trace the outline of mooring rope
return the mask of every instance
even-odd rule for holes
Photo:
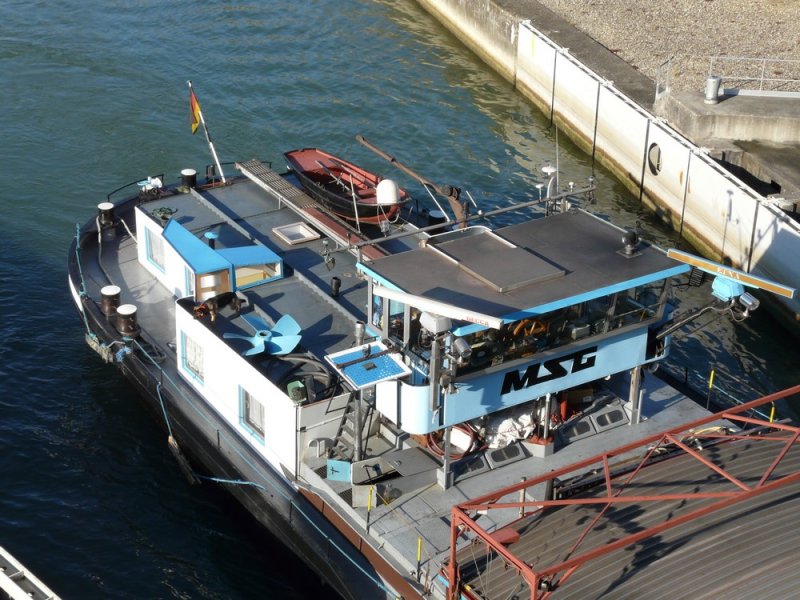
[[[259,470],[257,466],[234,445],[230,443],[225,434],[220,432],[229,445],[244,462],[263,477],[266,483],[295,509],[327,542],[366,577],[379,588],[385,592],[399,598],[395,591],[388,587],[381,581],[369,573],[334,540],[317,525],[314,521],[293,498],[284,491],[276,481],[268,481],[273,479]],[[162,374],[178,393],[200,417],[213,427],[215,425],[208,416],[196,406],[194,401],[172,379],[138,342],[138,340],[132,340],[138,348]],[[195,472],[191,472],[194,477],[227,484],[253,486],[268,494],[270,490],[260,483],[246,480],[234,480],[201,475]],[[171,427],[163,398],[160,391],[161,383],[159,381],[156,388],[168,430],[171,436]]]
[[[163,398],[161,394],[161,384],[160,380],[157,384],[156,389],[166,426],[167,426],[169,436],[172,437],[172,433],[171,424],[167,414],[165,404]]]

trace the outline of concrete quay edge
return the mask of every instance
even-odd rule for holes
[[[559,45],[569,49],[569,53],[599,75],[612,82],[614,86],[643,108],[664,119],[675,129],[698,146],[705,148],[764,195],[779,191],[790,203],[800,197],[800,98],[736,95],[720,96],[717,104],[705,103],[704,91],[668,93],[665,98],[655,102],[656,83],[617,55],[566,20],[535,0],[446,0],[463,16],[458,24],[444,17],[437,0],[417,0],[420,4],[499,74],[514,84],[514,75],[504,64],[515,60],[513,32],[520,22],[527,21]],[[491,13],[493,23],[500,23],[487,36],[485,15]],[[470,27],[469,22],[481,22],[481,27]]]

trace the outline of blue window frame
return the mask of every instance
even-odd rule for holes
[[[254,437],[263,443],[265,439],[265,410],[263,404],[246,390],[240,386],[239,389],[240,411],[240,422],[247,431]]]
[[[185,273],[185,296],[194,296],[194,274],[191,269],[187,266],[184,267]]]
[[[165,271],[164,246],[164,241],[162,237],[150,229],[146,229],[145,234],[146,254],[148,261],[164,274]]]
[[[181,332],[181,367],[185,373],[201,384],[204,382],[204,354],[202,346],[183,332]]]

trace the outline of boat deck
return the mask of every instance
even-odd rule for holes
[[[303,347],[318,358],[354,345],[353,325],[356,320],[364,320],[367,299],[366,286],[355,270],[356,257],[344,251],[333,254],[334,262],[326,264],[322,257],[327,240],[333,240],[331,250],[369,239],[348,223],[324,213],[315,201],[259,161],[249,163],[260,183],[243,181],[231,186],[208,189],[202,192],[168,195],[141,205],[150,210],[165,208],[175,211],[172,217],[198,238],[210,230],[217,234],[216,248],[228,248],[258,243],[276,252],[289,267],[286,277],[244,291],[249,306],[242,310],[247,313],[257,307],[275,321],[283,314],[291,314],[303,329]],[[137,263],[136,242],[128,236],[122,236],[113,252],[110,244],[105,244],[102,259],[103,271],[90,268],[97,263],[92,256],[84,256],[84,262],[90,267],[84,272],[91,297],[99,297],[99,290],[110,283],[121,286],[123,302],[133,302],[139,306],[138,319],[143,330],[159,346],[174,342],[173,296]],[[325,236],[306,242],[289,245],[272,233],[275,228],[302,221],[309,222]],[[215,325],[216,334],[249,330],[228,311],[226,319],[219,319]],[[388,245],[393,252],[415,247],[418,239],[413,234],[409,238],[393,239]],[[387,251],[368,244],[362,251],[363,255],[383,256]],[[328,293],[333,277],[339,277],[341,287],[336,299]],[[131,228],[133,215],[121,215]]]
[[[492,462],[490,467],[480,466],[473,472],[457,475],[453,486],[445,491],[434,484],[402,494],[399,498],[378,498],[369,517],[369,532],[377,544],[382,544],[408,572],[415,571],[418,542],[422,540],[422,572],[435,577],[438,567],[447,561],[450,542],[450,509],[454,505],[518,482],[524,478],[530,479],[594,456],[602,451],[628,444],[644,436],[655,434],[708,415],[707,411],[657,378],[649,377],[644,384],[643,421],[634,427],[630,425],[627,403],[622,403],[626,412],[626,423],[601,433],[573,441],[546,457],[534,456],[534,445],[525,443],[515,445],[520,451],[519,457],[513,456],[505,461]],[[349,504],[348,486],[327,482],[318,473],[321,463],[310,458],[302,474],[314,488],[331,487],[341,495],[330,496],[333,506],[349,515],[356,522],[366,527],[367,511],[365,507],[354,509]],[[605,396],[608,403],[614,399],[618,402],[628,386],[627,377],[621,376],[608,382],[608,389],[596,392],[598,397]],[[483,515],[478,523],[489,532],[500,530],[513,515]],[[544,498],[544,485],[531,490],[533,497]],[[620,464],[640,458],[638,453],[619,458]]]

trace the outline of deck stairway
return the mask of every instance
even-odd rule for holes
[[[333,486],[340,497],[353,506],[368,506],[370,502],[388,503],[404,494],[433,484],[436,480],[436,471],[440,465],[436,460],[414,442],[393,431],[385,424],[379,424],[375,419],[376,411],[374,405],[363,401],[361,410],[362,428],[362,456],[357,457],[355,449],[356,415],[355,405],[358,395],[353,394],[346,408],[333,446],[328,452],[329,464],[343,461],[350,464],[349,485],[338,487],[335,481]]]
[[[329,452],[329,457],[341,460],[351,461],[360,460],[360,457],[356,457],[356,432],[358,428],[356,414],[356,404],[359,400],[357,393],[353,393],[347,404],[335,438],[335,442]],[[366,440],[371,429],[375,412],[374,407],[370,403],[361,401],[361,427],[362,439]]]
[[[285,204],[305,220],[313,225],[338,244],[342,246],[349,246],[360,242],[369,241],[369,238],[345,221],[329,213],[315,200],[275,172],[268,166],[259,160],[253,159],[242,163],[237,163],[236,167],[248,178],[270,193],[275,195]],[[365,245],[358,250],[365,259],[372,260],[384,256],[388,253],[376,245]]]

